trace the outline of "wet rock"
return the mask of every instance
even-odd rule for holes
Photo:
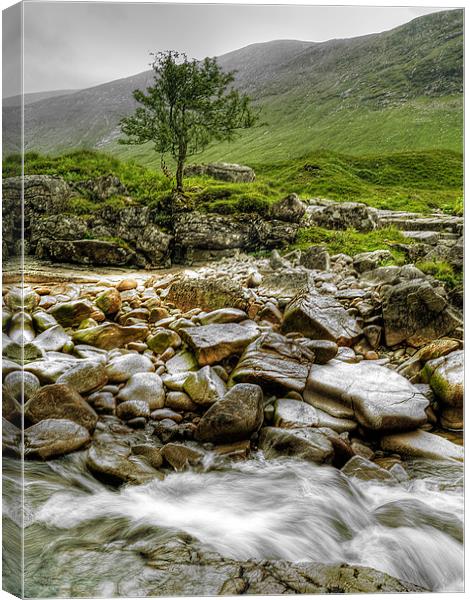
[[[5,304],[13,313],[20,311],[32,312],[39,304],[40,300],[40,296],[29,287],[25,287],[19,288],[15,287],[10,289],[4,298]]]
[[[22,407],[14,396],[10,392],[7,386],[2,386],[2,416],[3,418],[19,427],[22,421]]]
[[[239,362],[232,373],[231,378],[234,382],[238,382],[258,384],[270,391],[283,393],[292,390],[302,392],[305,386],[310,366],[314,360],[314,353],[279,334],[268,333],[262,335],[247,347]]]
[[[9,421],[2,415],[2,454],[17,457],[21,457],[22,436],[21,429]]]
[[[198,317],[198,320],[201,325],[220,324],[233,323],[237,323],[244,320],[248,318],[246,312],[239,309],[233,308],[224,308],[215,310],[202,315]]]
[[[182,471],[190,465],[192,466],[200,463],[203,457],[203,452],[182,444],[169,443],[161,448],[161,454],[165,461],[177,471]]]
[[[116,405],[116,399],[111,392],[100,391],[102,392],[96,392],[88,397],[88,401],[93,407],[95,411],[99,414],[103,414],[112,415],[115,413]]]
[[[169,374],[187,373],[187,372],[196,370],[198,367],[197,361],[192,353],[186,350],[180,352],[173,357],[166,361],[165,366]],[[170,388],[173,389],[179,389],[177,388]]]
[[[275,219],[293,223],[300,223],[306,211],[306,206],[294,192],[272,205],[270,211],[270,216]]]
[[[314,427],[318,424],[318,417],[315,408],[304,402],[291,399],[279,399],[275,401],[274,410],[274,415],[273,424],[277,427],[291,428]]]
[[[274,427],[263,427],[260,432],[258,445],[268,459],[283,456],[288,456],[320,464],[332,462],[334,455],[333,447],[331,442],[323,433],[319,432],[312,428],[285,429]]]
[[[447,355],[427,362],[423,370],[425,378],[429,383],[439,403],[441,411],[440,419],[443,426],[450,429],[463,429],[464,367],[464,354],[462,350],[457,350]]]
[[[420,280],[412,280],[392,287],[385,295],[383,301],[383,314],[386,344],[392,346],[405,341],[412,346],[418,347],[450,333],[461,325],[461,321],[453,310],[449,307],[446,299],[437,292],[428,281]]]
[[[312,365],[304,395],[306,401],[332,415],[341,418],[353,418],[367,429],[378,431],[403,431],[416,428],[427,422],[425,410],[429,402],[408,380],[387,368],[368,362],[353,364],[333,361],[326,365]]]
[[[139,354],[131,353],[113,357],[106,366],[106,373],[110,382],[113,383],[121,383],[126,382],[129,378],[138,373],[155,372],[155,367],[152,361],[147,356],[143,356]]]
[[[192,401],[199,405],[205,406],[209,406],[220,400],[224,396],[226,389],[225,383],[211,367],[207,366],[194,373],[190,373],[184,381],[183,389],[190,397]]]
[[[88,452],[86,462],[87,467],[97,479],[111,485],[120,485],[124,483],[141,484],[156,478],[163,479],[163,475],[151,467],[144,464],[143,461],[133,461],[131,455],[131,448],[125,444],[114,442],[116,441],[102,442],[98,441],[93,443]]]
[[[11,317],[10,325],[8,333],[11,340],[19,344],[24,344],[32,341],[36,336],[34,329],[31,315],[25,312],[18,312]]]
[[[44,351],[32,342],[27,343],[23,345],[13,341],[3,333],[2,338],[2,352],[3,356],[17,362],[22,362],[23,360],[27,362],[44,357]]]
[[[163,458],[161,453],[161,449],[151,445],[147,444],[137,444],[132,446],[132,454],[136,455],[141,456],[147,461],[149,465],[155,469],[158,469],[163,463]]]
[[[88,430],[79,424],[70,420],[62,419],[51,419],[42,420],[24,430],[25,458],[37,458],[46,460],[78,450],[87,444],[91,438]]]
[[[165,393],[161,377],[155,373],[146,372],[144,373],[137,373],[131,376],[124,387],[120,390],[117,398],[119,402],[134,401],[141,401],[147,404],[151,412],[156,409],[163,408],[165,400]]]
[[[390,472],[369,460],[363,457],[356,455],[349,460],[342,468],[341,471],[346,475],[367,481],[374,480],[396,482],[395,477]]]
[[[134,279],[125,279],[123,280],[122,280],[117,284],[116,289],[121,292],[136,289],[138,286],[138,282]]]
[[[108,350],[124,346],[130,342],[138,341],[142,341],[148,336],[148,327],[138,325],[123,327],[114,323],[106,323],[98,326],[75,331],[72,336],[75,343],[82,344],[87,344],[102,349]]]
[[[19,402],[26,402],[40,387],[40,381],[33,373],[26,371],[15,371],[10,373],[5,377],[4,382],[5,389]]]
[[[181,344],[181,340],[180,336],[177,332],[168,329],[160,328],[155,334],[150,337],[146,340],[148,346],[153,352],[157,354],[161,354],[171,347],[174,348],[178,348]]]
[[[42,384],[48,384],[53,383],[64,373],[70,368],[71,364],[70,362],[62,361],[61,362],[45,359],[43,360],[37,360],[25,365],[25,371],[34,374]]]
[[[129,400],[121,403],[117,406],[116,411],[116,416],[121,419],[127,421],[138,418],[142,417],[147,418],[150,416],[150,411],[148,403],[144,401],[138,400]]]
[[[183,419],[183,416],[179,413],[172,410],[168,408],[161,408],[155,410],[151,412],[150,417],[153,420],[157,421],[161,421],[165,419],[170,419],[176,423],[180,423]]]
[[[99,389],[107,383],[108,377],[104,366],[96,362],[82,362],[73,366],[57,379],[56,384],[64,384],[72,388],[80,394],[86,394]]]
[[[211,406],[203,415],[196,430],[196,437],[199,441],[218,443],[235,441],[247,439],[260,428],[263,421],[263,392],[259,386],[250,384],[237,384],[229,390],[223,398]]]
[[[71,341],[71,338],[60,325],[56,325],[47,329],[41,333],[35,338],[34,343],[35,346],[47,352],[52,351],[61,351],[65,345]]]
[[[446,460],[463,461],[464,457],[464,448],[440,436],[421,430],[417,430],[412,432],[389,435],[382,438],[381,443],[382,449],[388,452],[396,453],[405,458],[427,458],[437,460]]]
[[[72,388],[66,385],[60,384],[52,384],[43,387],[34,394],[27,403],[24,408],[26,420],[34,424],[46,419],[65,419],[73,421],[91,431],[95,426],[98,418],[95,412],[83,398]]]
[[[96,306],[102,310],[105,315],[113,315],[117,313],[121,308],[122,302],[121,297],[119,291],[115,288],[111,288],[107,290],[96,299]]]
[[[341,304],[332,297],[321,295],[310,287],[297,295],[286,307],[282,327],[283,332],[301,332],[304,336],[316,339],[330,340],[342,346],[352,346],[363,333],[356,320],[348,314]]]
[[[84,320],[91,317],[96,311],[96,309],[90,301],[85,299],[79,299],[54,305],[49,311],[59,324],[65,327],[70,327],[79,325]]]
[[[302,342],[302,346],[303,345],[314,353],[315,357],[315,364],[325,364],[334,358],[335,358],[338,352],[338,346],[335,342],[328,340],[310,340],[307,342]]]
[[[192,401],[190,397],[184,392],[174,391],[167,393],[165,400],[165,406],[172,410],[186,412],[192,412],[197,409],[198,405]]]
[[[252,327],[240,325],[236,323],[228,323],[226,324],[213,324],[181,330],[180,333],[182,338],[192,350],[200,366],[211,365],[220,362],[225,358],[234,354],[241,354],[248,344],[258,337],[260,331],[253,323]]]

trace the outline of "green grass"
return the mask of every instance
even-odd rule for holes
[[[450,289],[459,286],[463,284],[463,273],[455,271],[452,265],[444,261],[421,261],[416,264],[416,267],[426,274],[431,275],[436,279],[444,283],[447,288]]]
[[[200,210],[224,213],[251,212],[266,213],[271,203],[294,191],[303,199],[319,197],[342,201],[359,201],[375,207],[399,210],[408,210],[425,213],[437,209],[460,215],[463,209],[463,156],[457,152],[442,150],[422,151],[369,155],[358,157],[327,151],[314,152],[302,158],[271,164],[260,164],[255,167],[257,177],[255,182],[234,184],[213,180],[207,177],[192,177],[185,180],[188,202]],[[122,161],[105,153],[94,151],[77,151],[56,157],[27,153],[25,157],[25,173],[62,176],[72,185],[76,182],[108,174],[116,175],[127,188],[134,201],[147,205],[164,214],[169,212],[172,184],[158,169],[146,167],[134,161]],[[88,214],[101,207],[102,203],[93,202],[84,198],[71,200],[71,211],[80,214]],[[21,174],[21,162],[18,155],[5,158],[3,165],[4,178]],[[117,209],[126,202],[123,198],[109,198],[107,203]]]
[[[408,239],[404,237],[402,233],[396,229],[391,227],[382,229],[378,229],[370,232],[358,232],[354,229],[350,229],[343,231],[334,231],[318,227],[300,228],[295,242],[288,250],[296,249],[305,250],[314,245],[321,245],[325,247],[331,255],[343,253],[353,256],[359,253],[372,251],[380,249],[389,250],[393,256],[394,264],[404,264],[405,258],[405,254],[397,249],[391,247],[391,244],[398,243],[409,243]]]

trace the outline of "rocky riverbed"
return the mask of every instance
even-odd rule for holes
[[[34,596],[213,594],[441,590],[462,590],[462,485],[463,371],[462,316],[439,283],[412,265],[380,267],[381,251],[360,256],[330,255],[315,246],[309,251],[258,258],[242,254],[198,267],[132,275],[123,272],[100,274],[67,271],[50,276],[40,264],[22,290],[7,279],[3,297],[3,439],[6,461],[7,519],[13,537],[20,521],[14,505],[19,483],[20,425],[24,416],[27,593]],[[14,588],[12,563],[6,569]]]

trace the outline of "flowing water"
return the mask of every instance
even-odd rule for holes
[[[459,591],[463,589],[463,556],[462,533],[463,505],[463,472],[460,464],[419,461],[408,465],[411,480],[391,485],[381,482],[350,480],[334,468],[290,459],[265,462],[262,456],[221,468],[209,467],[203,472],[188,471],[168,475],[164,480],[115,490],[96,481],[84,468],[82,452],[47,463],[25,463],[25,554],[26,592],[28,596],[69,596],[158,595],[149,566],[143,557],[149,549],[167,544],[182,536],[204,550],[237,560],[258,559],[280,559],[329,563],[346,563],[372,567],[396,577],[434,591]],[[4,475],[4,492],[11,501],[7,508],[7,527],[20,517],[14,502],[19,483],[14,460],[6,459]]]

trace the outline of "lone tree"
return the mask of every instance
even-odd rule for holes
[[[201,62],[194,60],[188,60],[187,55],[173,51],[155,53],[152,65],[154,72],[154,83],[145,91],[135,90],[132,95],[140,105],[133,115],[123,118],[120,123],[122,133],[128,137],[119,141],[124,144],[138,145],[153,141],[155,151],[161,154],[163,167],[163,158],[165,154],[170,153],[177,165],[176,176],[177,191],[182,193],[184,165],[188,157],[202,151],[212,141],[232,140],[237,130],[250,127],[256,122],[256,117],[250,105],[250,99],[229,86],[234,81],[233,73],[224,73],[217,63],[215,58],[207,58]]]

